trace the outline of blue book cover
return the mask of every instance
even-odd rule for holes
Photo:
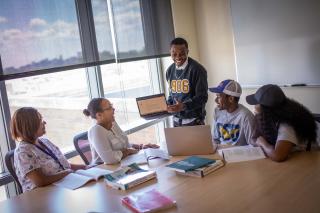
[[[180,161],[167,165],[166,166],[180,172],[185,172],[197,169],[198,168],[200,168],[209,164],[211,164],[215,162],[215,160],[201,157],[194,156],[190,156],[192,157],[189,157]]]

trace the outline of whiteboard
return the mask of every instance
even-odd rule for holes
[[[271,83],[281,85],[301,84],[314,85],[320,85],[320,0],[230,0],[236,58],[237,77],[239,82],[243,85],[261,85]]]

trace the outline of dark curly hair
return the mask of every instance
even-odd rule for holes
[[[170,48],[172,45],[185,45],[185,46],[188,50],[188,43],[184,38],[178,37],[174,39],[173,39],[170,44]]]
[[[317,128],[315,120],[311,112],[305,107],[303,105],[292,99],[287,98],[284,103],[279,106],[275,107],[268,107],[261,105],[261,113],[255,116],[258,124],[258,129],[260,133],[270,144],[275,145],[277,140],[278,130],[280,123],[286,123],[293,128],[299,141],[310,142],[312,143],[316,141],[317,133]]]
[[[88,117],[90,116],[91,118],[96,119],[96,113],[101,112],[102,112],[101,103],[103,100],[107,100],[104,98],[93,98],[89,103],[86,109],[83,110],[83,114]]]

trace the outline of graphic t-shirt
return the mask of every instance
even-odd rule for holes
[[[252,112],[242,105],[240,103],[238,107],[234,112],[230,113],[225,110],[220,110],[216,107],[214,118],[212,125],[212,134],[214,139],[216,143],[224,144],[237,145],[242,145],[253,144],[256,129],[254,123],[254,116]]]

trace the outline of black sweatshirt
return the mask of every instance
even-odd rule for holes
[[[176,70],[176,66],[174,63],[167,69],[166,74],[166,79],[169,85],[169,91],[168,104],[175,104],[174,99],[178,100],[186,105],[185,109],[179,113],[175,114],[175,118],[176,117],[184,119],[189,118],[200,118],[202,121],[205,117],[206,113],[205,109],[205,105],[208,99],[208,92],[207,73],[204,67],[196,61],[189,57],[187,67],[183,70]]]

